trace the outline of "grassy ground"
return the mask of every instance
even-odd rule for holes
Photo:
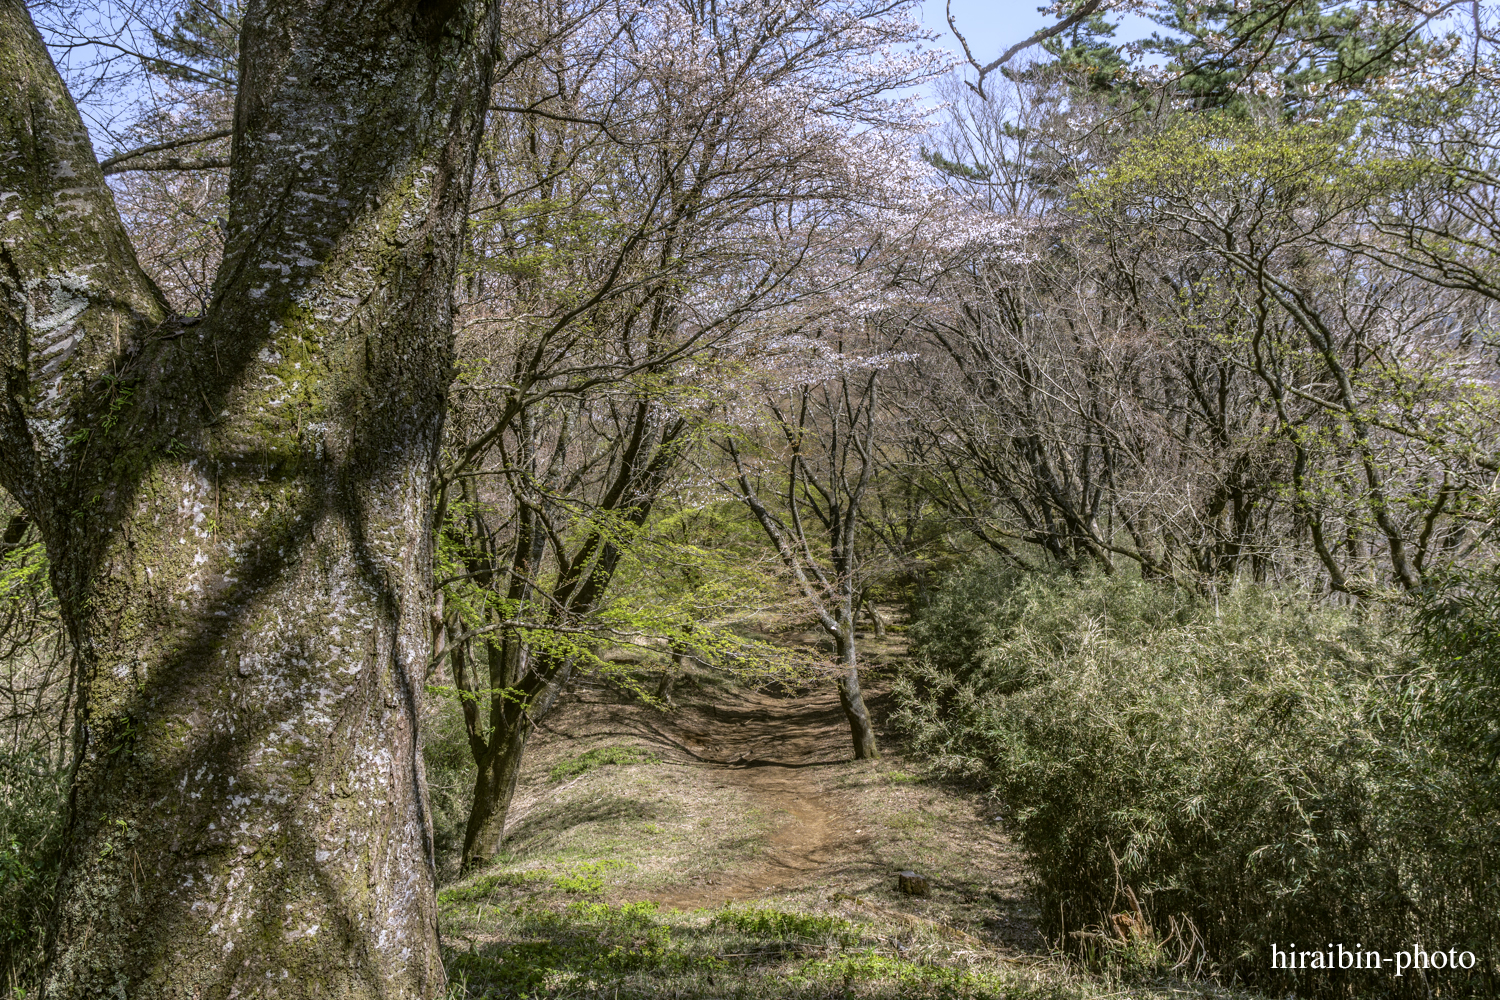
[[[670,713],[627,703],[606,688],[581,686],[533,743],[513,808],[506,856],[486,870],[448,884],[440,894],[440,917],[455,997],[701,998],[840,997],[1150,997],[1226,995],[1209,985],[1133,979],[1131,985],[1083,973],[1055,958],[1035,929],[1020,856],[994,821],[994,807],[963,791],[926,779],[885,732],[881,760],[854,762],[832,684],[796,691],[748,691],[698,672],[684,679]],[[901,650],[894,638],[871,649],[870,694],[878,720],[883,706],[881,672]],[[895,874],[908,868],[932,885],[927,899],[899,894]]]

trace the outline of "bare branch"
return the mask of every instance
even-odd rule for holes
[[[149,172],[190,171],[228,168],[231,164],[230,158],[226,156],[191,159],[173,157],[137,165],[112,166],[104,169],[105,176],[129,172]]]
[[[137,167],[121,167],[120,163],[152,153],[165,151],[226,138],[233,134],[233,128],[225,128],[213,132],[190,136],[146,145],[111,157],[100,162],[100,167],[106,175],[122,172],[126,170],[173,169],[153,166]],[[178,167],[174,169],[194,169]]]
[[[967,85],[982,98],[988,99],[983,89],[985,78],[998,69],[1023,50],[1058,35],[1095,14],[1103,5],[1103,0],[1087,0],[1072,14],[1057,23],[1039,30],[1026,39],[1013,45],[990,63],[981,65],[973,54],[968,42],[956,26],[956,20],[951,10],[951,0],[947,0],[946,15],[950,29],[961,44],[968,62],[978,72],[978,80]]]

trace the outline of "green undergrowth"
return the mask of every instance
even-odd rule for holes
[[[938,922],[913,924],[897,913],[872,910],[845,897],[746,902],[712,909],[674,910],[649,902],[619,901],[638,889],[642,872],[609,858],[578,858],[503,856],[484,874],[439,894],[439,920],[450,982],[449,999],[551,998],[577,1000],[811,1000],[937,998],[952,1000],[1099,1000],[1120,996],[1117,981],[1088,974],[1061,959],[1045,956],[1007,957],[970,938],[958,941]],[[1238,997],[1211,984],[1162,981],[1154,985],[1135,984],[1130,995],[1140,1000]]]
[[[643,998],[685,1000],[776,998],[948,998],[952,1000],[1096,1000],[1121,995],[1110,981],[1082,975],[1060,963],[1010,964],[997,957],[956,948],[949,942],[905,928],[823,914],[756,907],[688,911],[661,910],[653,903],[558,902],[541,896],[518,899],[502,891],[482,902],[468,897],[461,905],[445,904],[442,916],[451,1000],[475,998]],[[1231,995],[1210,985],[1164,984],[1131,992],[1141,1000]]]
[[[517,888],[543,886],[573,894],[597,894],[604,890],[607,878],[612,874],[633,869],[632,863],[612,859],[566,864],[554,867],[495,873],[483,876],[468,884],[443,890],[439,894],[439,902],[446,904],[485,899],[491,896],[497,888],[507,887]]]
[[[1296,996],[1494,996],[1500,951],[1500,825],[1487,738],[1463,739],[1483,726],[1479,707],[1441,711],[1454,668],[1425,658],[1400,607],[1339,607],[1247,585],[1212,599],[1135,579],[1016,573],[983,564],[953,576],[912,630],[916,657],[897,691],[899,725],[937,771],[988,791],[1030,860],[1045,933],[1100,966],[1128,975],[1178,968]],[[1359,944],[1390,956],[1413,945],[1473,952],[1475,969],[1420,977],[1332,971],[1274,972],[1270,950],[1293,942]],[[1465,626],[1449,658],[1461,657],[1486,628]]]
[[[846,920],[823,915],[787,912],[774,909],[760,908],[739,909],[728,908],[716,912],[712,922],[714,926],[726,928],[757,937],[781,940],[797,939],[816,940],[837,939],[849,946],[857,942],[858,936],[852,933],[853,925]]]
[[[45,923],[54,899],[64,835],[68,773],[59,737],[68,730],[65,712],[68,671],[57,602],[50,589],[48,560],[32,529],[10,548],[0,543],[0,687],[7,699],[7,715],[0,723],[0,996],[21,995],[38,977],[42,967]],[[0,490],[0,528],[7,526],[19,508]]]
[[[604,766],[656,763],[659,759],[654,755],[635,748],[616,746],[606,746],[592,749],[558,763],[549,770],[548,777],[555,782],[577,777]]]
[[[66,773],[44,757],[0,751],[0,995],[16,990],[36,977],[41,968],[44,923],[53,901],[64,823]]]

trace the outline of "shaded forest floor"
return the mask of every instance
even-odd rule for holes
[[[1122,988],[1074,971],[1055,957],[1034,925],[1036,914],[1025,888],[1023,859],[978,796],[924,778],[917,763],[903,758],[896,735],[881,726],[881,759],[856,762],[833,683],[793,690],[749,690],[696,671],[680,680],[670,713],[631,702],[606,687],[581,685],[534,737],[512,810],[506,855],[485,870],[450,884],[440,893],[440,920],[455,996],[646,997],[1145,997],[1225,995],[1200,984]],[[888,717],[889,676],[903,645],[896,637],[866,641],[867,697],[878,725]],[[910,869],[929,879],[927,899],[898,893],[897,872]],[[782,641],[802,643],[815,637],[788,633]]]

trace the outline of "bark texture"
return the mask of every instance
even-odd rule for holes
[[[81,667],[77,770],[44,993],[49,997],[433,997],[444,989],[435,922],[431,839],[416,723],[429,646],[431,482],[452,363],[451,290],[491,74],[498,14],[486,0],[407,0],[384,4],[252,0],[245,14],[232,160],[228,246],[208,313],[191,321],[168,316],[161,297],[138,267],[78,115],[20,0],[0,0],[0,479],[41,528]]]

